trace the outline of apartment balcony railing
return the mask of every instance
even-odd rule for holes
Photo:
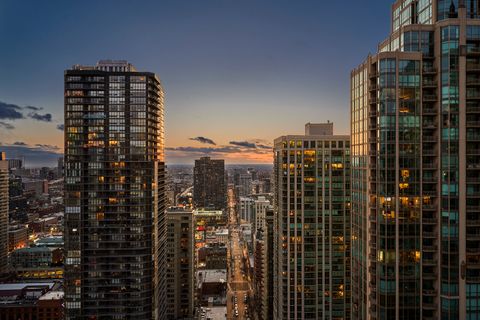
[[[480,99],[480,93],[478,93],[474,92],[476,93],[471,93],[469,94],[468,92],[466,98],[469,100],[476,100]]]
[[[476,63],[468,63],[468,61],[466,65],[467,71],[467,72],[471,71],[472,72],[476,72],[480,71],[480,64]]]
[[[437,101],[437,95],[435,94],[424,94],[423,97],[423,101]]]
[[[480,120],[467,120],[466,123],[467,126],[472,126],[477,127],[475,126],[480,126]]]
[[[467,182],[471,182],[476,183],[474,182],[480,183],[480,177],[472,176],[468,176],[468,174],[466,178]]]
[[[422,219],[422,223],[427,224],[435,224],[437,223],[437,219],[436,218],[432,218],[424,217]]]
[[[426,80],[422,81],[422,86],[425,87],[434,88],[432,87],[437,87],[437,82],[435,81],[429,80]]]
[[[436,136],[432,135],[423,135],[422,138],[423,141],[426,142],[436,142],[438,140]]]
[[[433,162],[429,162],[427,163],[423,163],[422,167],[424,168],[422,169],[435,169],[437,168],[437,164]]]
[[[466,85],[469,86],[480,86],[480,79],[467,79],[466,81]]]
[[[467,148],[466,153],[469,154],[480,154],[480,148]]]
[[[469,113],[476,113],[480,112],[480,105],[467,105],[466,108],[466,112]]]
[[[433,74],[437,72],[436,68],[432,67],[424,67],[422,71],[423,71],[424,74]]]
[[[426,252],[436,252],[438,247],[438,246],[434,244],[432,245],[423,245],[423,250]]]

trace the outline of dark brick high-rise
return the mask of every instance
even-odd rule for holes
[[[198,160],[195,160],[194,175],[194,202],[197,207],[223,209],[226,207],[226,195],[225,172],[225,167],[224,160],[214,160],[207,157],[203,157]]]

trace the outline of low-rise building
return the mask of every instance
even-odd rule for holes
[[[47,282],[43,283],[22,283],[0,284],[0,320],[19,319],[54,320],[60,320],[64,318],[63,305],[63,291],[59,282]]]

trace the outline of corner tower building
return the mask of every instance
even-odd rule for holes
[[[164,93],[158,77],[154,73],[136,71],[134,67],[125,61],[101,61],[95,66],[75,66],[65,72],[65,297],[66,319],[165,319],[165,281],[164,264],[166,233],[165,224]]]
[[[352,319],[480,319],[480,63],[480,5],[479,1],[447,0],[397,0],[392,7],[392,29],[388,38],[379,45],[377,54],[369,56],[351,75],[352,209]]]

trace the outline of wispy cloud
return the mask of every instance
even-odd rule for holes
[[[46,122],[51,122],[52,120],[52,115],[49,113],[43,114],[43,115],[36,112],[32,112],[28,114],[29,117],[35,120]]]
[[[58,124],[56,127],[58,130],[63,131],[64,131],[64,124]]]
[[[241,147],[250,148],[256,148],[256,147],[255,143],[250,142],[246,141],[230,141],[229,144]]]
[[[18,146],[26,146],[28,145],[24,142],[18,141],[16,142],[15,142],[11,145]]]
[[[229,144],[241,147],[252,149],[271,149],[272,147],[264,143],[258,143],[263,140],[256,139],[258,140],[248,141],[230,141]]]
[[[24,117],[21,111],[23,109],[17,105],[12,104],[8,104],[0,101],[0,119],[7,119],[12,120],[23,119]]]
[[[37,112],[43,110],[43,107],[29,106],[22,107],[15,104],[11,104],[0,101],[0,119],[16,120],[23,119],[27,117],[31,119],[43,122],[52,122],[52,114],[48,113],[42,114]],[[28,111],[27,115],[25,116],[24,112]]]
[[[206,144],[215,145],[217,144],[211,139],[205,137],[199,136],[197,137],[188,139],[194,141],[195,141]]]
[[[5,128],[3,129],[11,130],[15,128],[12,124],[0,121],[0,128]]]
[[[30,106],[26,106],[23,108],[30,110],[36,111],[40,111],[44,109],[40,107]]]

